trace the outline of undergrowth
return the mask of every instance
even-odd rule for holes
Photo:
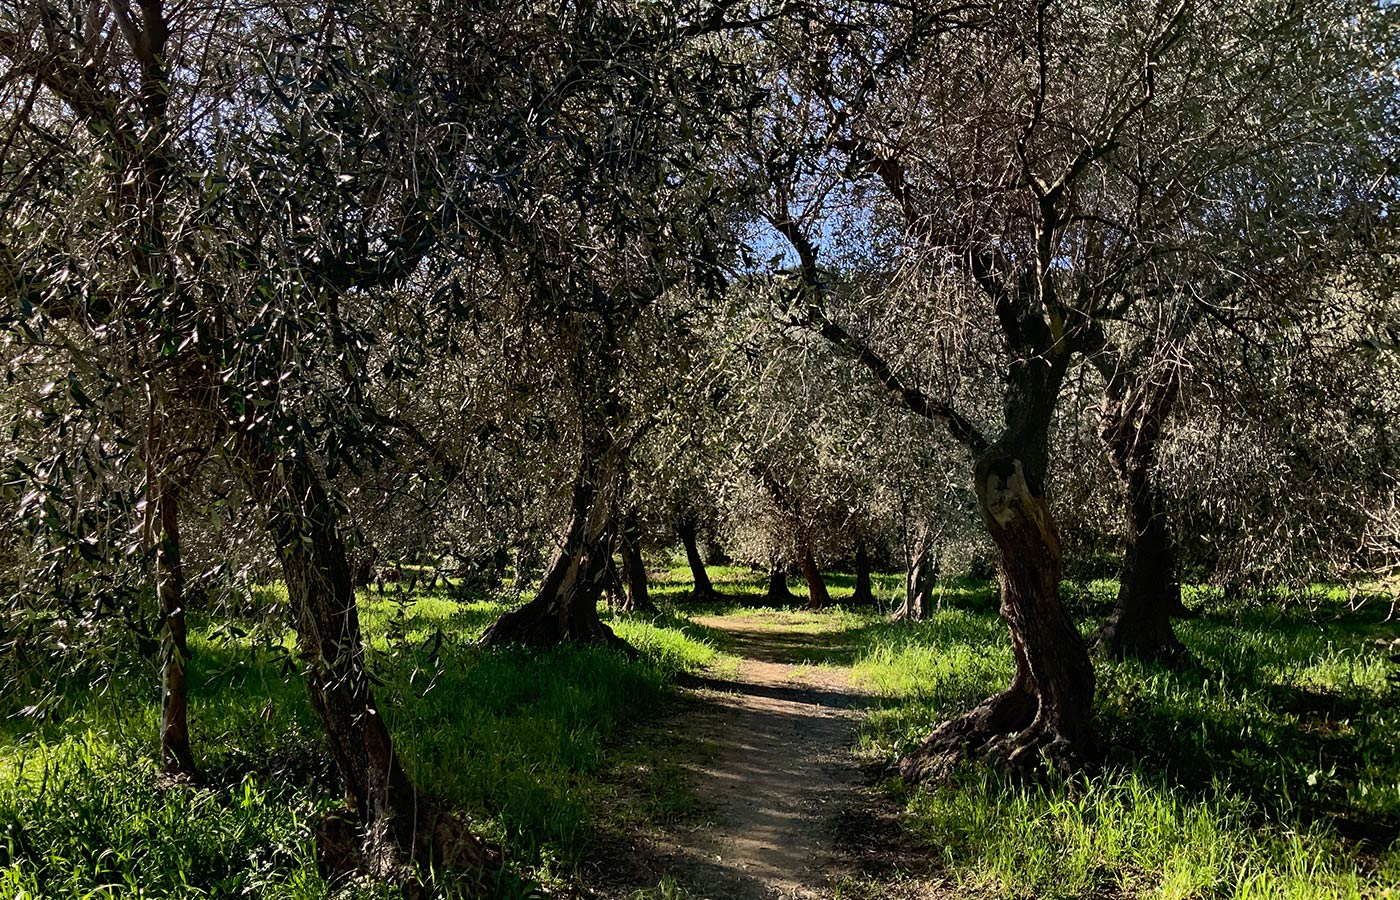
[[[144,897],[255,897],[300,900],[329,896],[313,862],[312,830],[320,814],[336,802],[338,784],[293,661],[290,636],[253,629],[212,634],[195,622],[190,675],[191,732],[205,782],[198,788],[160,789],[153,766],[158,702],[154,665],[135,658],[94,686],[76,681],[45,693],[54,700],[40,707],[21,697],[5,698],[6,728],[0,735],[0,896],[35,898]],[[489,599],[459,604],[445,593],[396,595],[362,597],[362,618],[380,705],[416,785],[468,815],[477,831],[506,848],[511,875],[500,884],[500,896],[529,895],[531,883],[550,885],[571,878],[588,849],[598,808],[608,796],[606,758],[618,728],[664,703],[676,674],[709,664],[717,655],[693,626],[678,618],[613,620],[614,628],[640,652],[635,661],[608,650],[568,647],[545,651],[478,649],[472,642],[507,606]]]
[[[979,768],[964,769],[937,787],[897,787],[906,802],[908,826],[964,887],[1013,898],[1376,898],[1400,895],[1400,748],[1400,692],[1389,675],[1383,644],[1396,630],[1378,620],[1384,610],[1348,610],[1337,594],[1332,601],[1285,609],[1215,610],[1200,618],[1177,623],[1178,633],[1202,665],[1184,674],[1133,663],[1098,662],[1097,716],[1110,754],[1105,772],[1067,784],[1018,784]],[[915,747],[935,723],[965,710],[1008,681],[1013,663],[989,585],[958,581],[944,607],[923,623],[879,624],[860,630],[854,670],[858,686],[884,699],[862,728],[861,752],[892,761]],[[1111,584],[1081,587],[1080,598],[1108,595]],[[1083,619],[1086,635],[1097,620]]]

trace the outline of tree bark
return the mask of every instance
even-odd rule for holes
[[[345,809],[327,816],[318,829],[318,861],[324,874],[334,880],[358,873],[399,883],[414,883],[417,865],[486,870],[496,867],[495,853],[467,830],[463,824],[420,796],[406,775],[387,728],[377,708],[366,666],[354,589],[337,510],[318,475],[306,461],[284,461],[278,466],[264,462],[253,481],[270,506],[268,527],[278,553],[293,610],[310,702],[321,722],[345,790]]]
[[[855,606],[873,606],[875,602],[872,581],[872,562],[869,554],[863,542],[858,542],[855,549],[854,560],[855,567],[854,580],[854,587],[851,603]]]
[[[768,586],[765,596],[765,603],[774,606],[789,605],[797,599],[788,586],[786,567],[781,561],[771,563],[769,573]]]
[[[675,529],[683,544],[693,581],[692,599],[705,601],[719,598],[718,594],[711,582],[702,556],[699,550],[697,529],[693,521],[684,520],[676,524]]]
[[[607,450],[596,445],[585,447],[581,470],[572,495],[570,518],[561,544],[547,568],[536,596],[520,609],[505,613],[485,631],[479,642],[485,646],[513,644],[552,646],[567,642],[602,645],[631,650],[598,616],[597,606],[605,589],[612,549],[611,508],[612,481],[602,461]]]
[[[1001,614],[1010,630],[1015,660],[1015,675],[1009,688],[983,702],[972,712],[939,726],[918,750],[902,762],[905,776],[918,780],[939,776],[964,755],[1000,760],[1013,769],[1034,770],[1046,765],[1067,774],[1097,759],[1099,747],[1091,716],[1095,677],[1085,644],[1066,612],[1059,594],[1062,550],[1048,505],[1027,479],[1023,459],[994,449],[976,465],[975,484],[979,506],[995,543],[1000,572]]]
[[[1127,494],[1127,540],[1116,606],[1095,638],[1095,650],[1119,658],[1132,658],[1179,668],[1192,665],[1192,656],[1173,631],[1171,617],[1185,614],[1178,576],[1176,548],[1166,513],[1164,500],[1152,481],[1152,471],[1170,412],[1179,391],[1179,379],[1173,371],[1160,383],[1143,382],[1120,370],[1105,373],[1107,387],[1101,421],[1101,436],[1114,469]]]
[[[660,612],[650,598],[645,563],[641,553],[640,542],[634,532],[630,530],[623,537],[621,543],[621,552],[626,583],[626,610],[630,612],[654,615]]]
[[[1049,461],[1049,428],[1068,361],[1068,355],[1046,352],[1043,358],[1012,364],[1004,413],[1008,427],[999,440],[977,455],[972,478],[979,508],[996,550],[1000,579],[1002,616],[1009,628],[1016,668],[1011,685],[967,714],[940,725],[900,767],[907,778],[922,780],[943,775],[960,759],[970,756],[995,760],[1014,770],[1034,771],[1049,767],[1066,775],[1098,762],[1101,750],[1092,717],[1095,677],[1087,646],[1064,607],[1059,591],[1063,549],[1043,490]]]
[[[801,570],[808,589],[808,607],[814,609],[824,609],[832,605],[831,597],[810,548],[805,547],[801,559]]]
[[[924,620],[932,611],[933,589],[938,576],[939,563],[938,552],[934,546],[934,529],[925,522],[918,524],[910,554],[906,580],[904,602],[894,616],[895,620]]]
[[[162,698],[160,728],[161,767],[163,775],[191,779],[198,777],[190,742],[188,720],[187,674],[190,657],[188,646],[185,601],[185,581],[181,556],[178,490],[166,479],[159,480],[157,512],[160,530],[156,546],[157,589],[163,625],[161,647],[162,669]]]

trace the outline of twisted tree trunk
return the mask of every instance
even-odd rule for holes
[[[995,544],[1000,573],[1001,613],[1010,630],[1016,669],[1011,685],[967,714],[942,724],[901,766],[905,776],[919,780],[941,775],[964,756],[992,758],[1015,769],[1032,770],[1047,765],[1067,774],[1098,758],[1099,744],[1091,718],[1095,678],[1085,643],[1065,610],[1059,592],[1062,549],[1048,505],[1027,477],[1025,462],[1016,454],[994,448],[976,464],[975,485],[979,506]]]
[[[606,462],[607,447],[597,442],[585,445],[571,501],[570,516],[561,544],[547,567],[536,596],[520,609],[505,613],[485,631],[479,642],[484,646],[516,644],[552,646],[567,642],[629,648],[599,617],[597,608],[606,586],[613,540],[611,524],[614,480]]]
[[[496,867],[497,855],[453,816],[443,813],[418,793],[407,776],[374,697],[366,664],[354,590],[337,508],[314,469],[304,459],[273,464],[263,457],[251,480],[270,508],[268,527],[282,567],[292,608],[310,701],[321,722],[345,791],[345,808],[324,818],[317,832],[318,863],[326,877],[337,879],[357,873],[400,883],[415,883],[417,869],[428,865],[489,871]]]
[[[715,599],[719,597],[708,575],[704,560],[698,548],[698,535],[695,523],[688,519],[676,523],[675,529],[683,544],[693,581],[692,599],[703,601]]]
[[[1153,483],[1152,471],[1169,414],[1179,392],[1179,377],[1171,371],[1161,383],[1139,383],[1121,369],[1106,374],[1107,390],[1102,415],[1101,436],[1111,462],[1127,494],[1127,542],[1116,605],[1095,639],[1095,649],[1110,655],[1179,667],[1190,666],[1193,659],[1172,628],[1171,617],[1185,615],[1178,576],[1176,551],[1162,496]]]
[[[903,774],[915,780],[943,775],[955,761],[968,756],[990,758],[1022,772],[1049,767],[1066,774],[1098,762],[1101,750],[1091,714],[1096,680],[1087,647],[1064,607],[1059,590],[1063,550],[1043,488],[1049,460],[1049,428],[1068,361],[1067,355],[1044,352],[1044,357],[1012,365],[1005,414],[1008,427],[1000,439],[978,453],[972,477],[979,508],[995,547],[1000,576],[1001,614],[1009,628],[1016,668],[1011,685],[965,715],[941,724],[902,765]]]

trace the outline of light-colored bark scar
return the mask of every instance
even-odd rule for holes
[[[994,471],[990,472],[986,480],[985,504],[988,513],[996,524],[1004,528],[1009,526],[1018,518],[1033,514],[1034,505],[1024,474],[1023,466],[1020,460],[1011,460],[1011,470],[1007,475]]]
[[[985,502],[987,513],[1000,528],[1010,528],[1018,518],[1033,523],[1046,544],[1054,548],[1059,546],[1057,534],[1049,518],[1047,505],[1032,493],[1026,480],[1022,460],[1012,459],[1009,473],[991,471],[986,479]]]

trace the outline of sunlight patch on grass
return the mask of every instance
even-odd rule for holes
[[[1126,766],[1070,785],[1013,785],[983,770],[961,771],[950,783],[908,794],[908,822],[965,886],[1007,897],[1276,898],[1380,898],[1384,889],[1400,886],[1400,752],[1392,737],[1400,731],[1400,691],[1376,639],[1392,633],[1374,611],[1357,615],[1338,602],[1286,610],[1259,609],[1177,623],[1179,634],[1204,667],[1181,674],[1142,664],[1098,661],[1097,712],[1103,737]],[[964,711],[1008,683],[1012,665],[1004,627],[985,595],[974,589],[924,622],[877,625],[854,632],[856,684],[884,700],[861,727],[861,750],[892,760],[914,748],[938,722]],[[1113,583],[1094,583],[1083,594],[1113,595]]]
[[[100,694],[77,682],[60,691],[63,700],[42,719],[15,723],[0,738],[0,896],[79,898],[109,889],[130,897],[256,896],[284,900],[327,897],[310,852],[311,826],[340,790],[287,635],[262,629],[210,639],[200,623],[192,622],[190,686],[191,734],[207,788],[158,791],[154,769],[159,693],[155,665],[135,659],[106,681]],[[529,879],[558,884],[575,872],[592,836],[594,819],[609,790],[603,783],[609,749],[623,725],[663,706],[677,675],[715,664],[722,658],[697,627],[679,618],[611,618],[611,625],[639,651],[635,661],[602,648],[481,650],[473,641],[515,598],[498,597],[462,603],[439,591],[362,597],[361,615],[380,706],[409,771],[422,790],[467,813],[480,833],[509,847],[512,868]],[[656,807],[674,813],[685,806],[685,787],[678,782],[656,793]],[[500,896],[520,896],[521,884],[510,880]],[[262,589],[271,603],[280,588]],[[449,885],[436,896],[457,896]]]

